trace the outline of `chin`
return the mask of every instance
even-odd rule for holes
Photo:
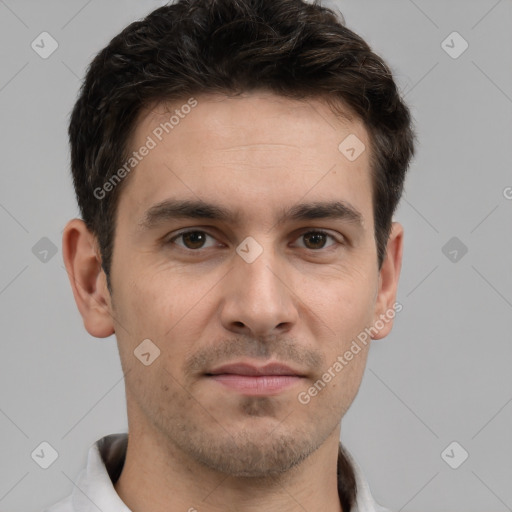
[[[240,429],[232,435],[226,431],[210,437],[204,433],[199,438],[189,437],[186,444],[181,443],[180,448],[198,462],[212,470],[234,477],[257,478],[263,478],[283,474],[299,464],[320,446],[324,440],[318,436],[318,432],[314,433],[284,431],[282,423],[277,425],[275,420],[267,422],[260,419],[251,425],[239,425]]]

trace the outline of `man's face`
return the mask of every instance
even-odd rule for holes
[[[350,134],[354,134],[369,148],[369,139],[362,123],[340,120],[320,101],[297,102],[260,91],[236,98],[198,96],[198,104],[160,142],[153,131],[181,105],[158,106],[140,117],[132,142],[133,151],[145,145],[150,135],[156,143],[131,174],[119,198],[111,277],[114,324],[126,381],[130,425],[146,432],[156,432],[184,455],[211,468],[233,475],[262,475],[290,469],[333,436],[338,436],[340,420],[357,393],[366,361],[367,345],[306,404],[299,400],[348,349],[356,336],[378,318],[376,303],[379,281],[374,232],[369,155],[368,149],[352,162],[337,147]],[[147,338],[160,349],[159,357],[146,367],[133,352]],[[206,208],[184,216],[176,215],[176,204],[202,202],[227,214],[219,217]],[[340,208],[316,209],[329,203],[339,203]],[[266,366],[274,363],[288,366],[288,370]],[[327,212],[337,211],[339,215],[328,217]]]

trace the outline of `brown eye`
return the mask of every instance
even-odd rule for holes
[[[196,230],[180,233],[169,240],[168,244],[175,244],[184,249],[192,250],[196,250],[214,246],[215,244],[215,239],[210,235],[202,231]],[[208,243],[208,238],[212,240]]]
[[[305,242],[306,247],[309,249],[318,249],[322,248],[325,244],[326,240],[326,236],[323,233],[314,232],[303,235]]]
[[[206,237],[204,232],[195,231],[193,232],[189,232],[181,235],[185,246],[190,249],[198,249],[204,245]]]
[[[302,237],[305,243],[305,247],[308,249],[321,249],[325,247],[328,238],[334,238],[326,233],[319,231],[313,231],[303,234]]]

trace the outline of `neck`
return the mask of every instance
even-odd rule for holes
[[[278,476],[264,478],[236,477],[217,472],[189,458],[177,447],[160,433],[154,430],[130,427],[126,458],[122,473],[115,485],[116,492],[132,512],[151,510],[155,512],[176,512],[180,511],[215,512],[234,510],[241,512],[273,511],[286,512],[309,510],[321,510],[327,512],[349,512],[340,505],[337,474],[338,464],[339,426],[315,452],[293,469]]]

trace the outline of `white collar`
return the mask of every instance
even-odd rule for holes
[[[131,512],[116,492],[109,473],[115,474],[122,466],[126,453],[127,433],[107,435],[97,441],[89,450],[86,468],[82,470],[76,482],[72,494],[53,506],[44,511],[48,512]],[[350,512],[391,512],[380,506],[373,500],[367,483],[358,465],[344,449],[345,453],[348,457],[353,467],[357,486],[357,495],[355,504]]]

